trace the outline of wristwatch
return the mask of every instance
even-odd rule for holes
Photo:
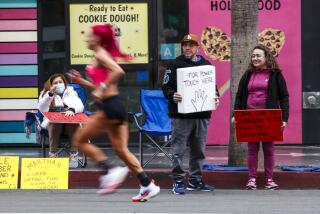
[[[108,87],[106,83],[102,82],[101,81],[100,86],[102,89],[107,89]]]

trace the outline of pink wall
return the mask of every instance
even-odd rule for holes
[[[275,1],[260,1],[263,2],[281,2],[276,5],[276,9],[272,8],[271,10],[264,9],[259,11],[259,33],[266,28],[274,28],[282,30],[285,34],[286,38],[285,43],[278,57],[278,62],[282,69],[287,82],[290,98],[290,109],[289,124],[284,134],[284,143],[293,144],[302,144],[302,126],[301,115],[302,111],[301,96],[301,16],[300,12],[301,8],[300,0],[279,0]],[[212,26],[222,29],[231,39],[231,10],[224,9],[224,3],[220,2],[230,2],[231,7],[231,1],[223,0],[189,0],[189,25],[190,33],[196,33],[201,39],[201,34],[206,26]],[[230,99],[230,90],[228,89],[221,97],[219,109],[212,113],[212,118],[207,139],[207,144],[229,144],[229,138]],[[200,54],[204,56],[212,62],[216,67],[217,84],[221,88],[230,78],[230,62],[220,62],[212,59],[205,54],[201,47]],[[211,8],[211,2],[220,4],[223,8]]]

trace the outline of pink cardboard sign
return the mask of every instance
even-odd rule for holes
[[[84,123],[88,122],[89,119],[87,115],[83,113],[78,113],[72,116],[65,116],[65,113],[63,112],[44,112],[43,115],[52,123],[71,123],[73,124]]]

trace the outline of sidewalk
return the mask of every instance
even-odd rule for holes
[[[316,167],[320,167],[320,147],[310,146],[276,146],[276,166],[274,178],[282,189],[301,189],[320,188],[320,172],[296,172],[280,171],[278,166],[286,165],[293,166]],[[215,185],[218,188],[226,188],[243,189],[247,178],[247,171],[204,171],[204,180],[208,183]],[[70,169],[69,188],[98,188],[98,177],[103,173],[100,169],[95,167],[94,163],[89,160],[86,168]],[[145,169],[163,188],[171,188],[172,182],[170,173],[171,163],[163,154],[159,154],[156,159],[151,162]],[[206,157],[205,164],[223,165],[227,165],[228,155],[228,146],[208,146],[206,150]],[[10,156],[17,155],[21,157],[41,157],[41,148],[1,148],[0,156]],[[264,182],[263,167],[263,157],[261,152],[259,155],[259,172],[258,185],[262,187]],[[137,188],[138,182],[131,173],[122,188]],[[114,164],[123,164],[110,148],[103,149],[111,159]],[[145,160],[151,156],[153,148],[144,148]],[[184,160],[184,164],[187,169],[188,166],[188,151]],[[135,155],[138,156],[138,148],[130,148]]]

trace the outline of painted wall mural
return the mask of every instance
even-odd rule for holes
[[[38,27],[37,0],[16,0],[14,1],[1,1],[0,4],[0,143],[35,143],[35,134],[32,134],[30,138],[25,138],[24,127],[25,112],[37,109],[38,95],[38,37]]]
[[[302,112],[301,95],[301,33],[301,4],[300,0],[258,0],[259,12],[259,42],[269,47],[277,58],[287,82],[288,88],[290,95],[290,113],[289,124],[284,134],[284,143],[289,144],[301,144],[302,140],[302,122],[301,116]],[[201,44],[200,53],[208,59],[215,65],[217,82],[222,95],[219,108],[213,113],[211,123],[207,140],[207,144],[229,144],[230,104],[230,92],[229,88],[230,84],[231,28],[231,0],[189,0],[189,25],[190,33],[196,33],[201,39]]]

